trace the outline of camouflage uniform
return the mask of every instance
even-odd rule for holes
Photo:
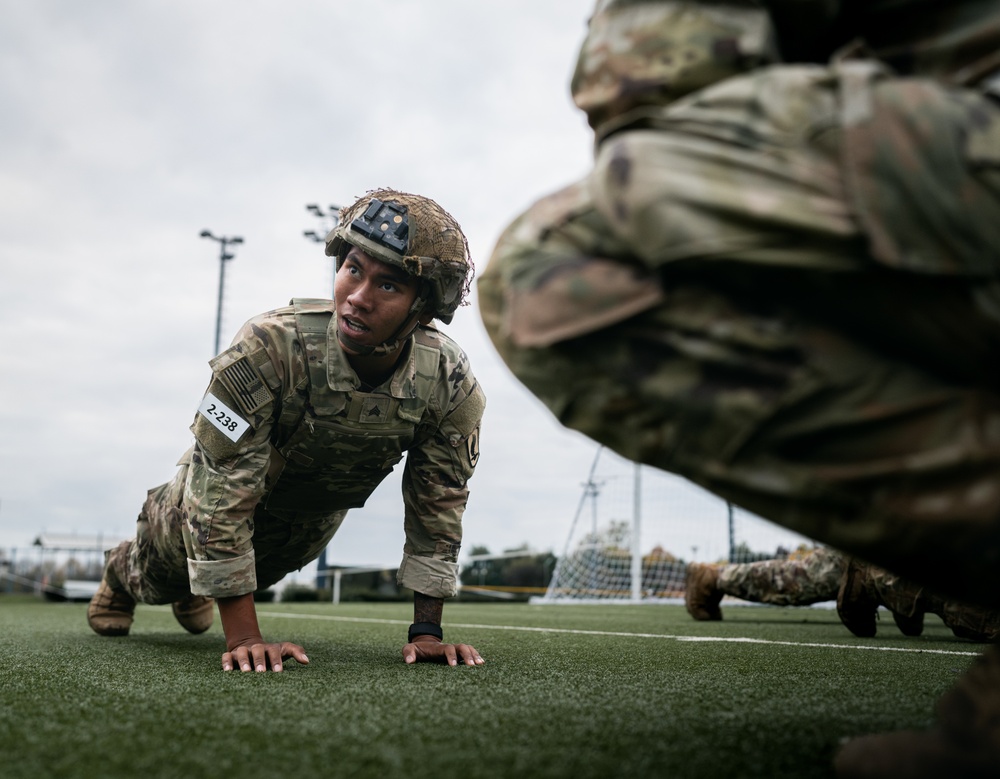
[[[725,565],[720,568],[717,586],[724,594],[744,600],[782,606],[803,606],[835,600],[846,564],[846,558],[840,552],[824,547],[819,547],[799,557],[769,560],[739,564]]]
[[[217,597],[239,596],[268,586],[317,557],[340,526],[348,510],[360,506],[407,452],[403,481],[405,543],[398,584],[432,597],[450,597],[457,592],[457,561],[462,535],[461,521],[478,452],[479,427],[485,401],[464,354],[452,340],[431,326],[418,326],[392,376],[378,388],[363,387],[339,345],[333,301],[296,299],[291,305],[256,317],[243,326],[230,348],[212,360],[213,378],[192,427],[196,443],[182,459],[174,480],[150,491],[138,520],[137,538],[111,551],[109,559],[114,574],[136,600],[151,603],[173,602],[189,594]]]
[[[916,16],[881,46],[910,53],[897,59],[925,78],[898,78],[879,60],[840,57],[830,65],[762,65],[778,56],[765,19],[745,23],[699,12],[718,3],[600,2],[573,78],[574,95],[597,127],[595,168],[587,178],[537,202],[504,231],[478,287],[482,318],[495,347],[514,373],[562,422],[631,459],[679,474],[748,510],[961,599],[1000,608],[1000,380],[1000,289],[996,248],[1000,243],[1000,113],[982,57],[947,48],[977,24],[997,35],[997,4],[912,2],[912,9],[934,8],[942,37],[921,44]],[[686,13],[691,52],[652,61],[652,52],[672,52],[676,43],[655,46]],[[849,5],[867,21],[907,4],[887,3]],[[701,76],[672,91],[687,62],[702,62]],[[716,74],[721,51],[737,75]]]
[[[803,606],[836,600],[849,559],[839,551],[826,547],[817,547],[800,556],[738,564],[723,565],[719,568],[716,586],[722,594],[748,601],[781,606]],[[911,617],[928,613],[936,614],[957,636],[978,641],[996,641],[1000,634],[1000,612],[972,606],[938,596],[882,569],[867,567],[868,582],[878,596],[878,600],[895,614]]]

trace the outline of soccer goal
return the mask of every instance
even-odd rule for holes
[[[532,599],[532,603],[603,602],[675,602],[683,597],[686,570],[689,562],[747,562],[784,556],[804,545],[811,546],[811,541],[730,505],[680,477],[623,460],[601,446],[596,453],[575,512],[564,549],[560,555],[545,595]]]

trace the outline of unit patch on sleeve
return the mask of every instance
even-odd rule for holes
[[[244,414],[251,415],[264,405],[272,400],[271,391],[263,380],[258,370],[253,364],[248,357],[242,357],[218,373],[218,377],[232,394],[235,402]]]
[[[203,400],[198,412],[223,434],[233,442],[237,442],[249,427],[249,423],[238,415],[212,393],[208,392]]]

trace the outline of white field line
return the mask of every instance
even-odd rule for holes
[[[448,622],[445,627],[457,628],[551,633],[594,636],[658,639],[685,642],[708,642],[741,643],[811,648],[844,649],[962,656],[977,657],[981,652],[867,645],[780,641],[743,637],[688,636],[633,632],[589,630],[508,625],[492,625]],[[260,610],[257,617],[275,617],[280,618],[381,624],[406,626],[411,624],[406,620],[380,619],[265,611]]]

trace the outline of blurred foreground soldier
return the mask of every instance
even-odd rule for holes
[[[722,620],[721,601],[724,596],[779,606],[804,606],[836,600],[838,613],[844,625],[857,637],[875,637],[877,630],[878,607],[883,606],[889,610],[898,629],[906,636],[920,636],[923,631],[925,613],[935,613],[959,637],[979,642],[995,642],[1000,634],[1000,612],[967,605],[942,597],[882,569],[848,558],[838,551],[825,547],[819,547],[789,558],[723,565],[692,564],[688,567],[685,592],[685,605],[692,618],[701,621]]]
[[[603,0],[594,12],[572,81],[574,98],[596,131],[595,168],[586,178],[538,201],[504,231],[478,287],[482,317],[495,346],[512,371],[566,425],[633,460],[677,473],[744,508],[960,601],[1000,609],[1000,204],[1000,106],[997,102],[1000,3],[922,1],[721,3]],[[990,649],[939,706],[939,725],[931,732],[856,739],[837,758],[841,776],[1000,775],[1000,655]]]
[[[179,623],[194,634],[209,629],[217,601],[228,648],[221,658],[224,670],[281,671],[284,658],[309,662],[302,646],[262,638],[252,595],[319,556],[351,509],[361,506],[407,452],[403,483],[406,544],[397,582],[414,591],[414,621],[402,652],[406,662],[483,663],[474,646],[442,643],[442,600],[457,593],[457,566],[468,487],[478,456],[479,425],[486,400],[460,347],[429,324],[434,317],[448,323],[467,293],[473,269],[465,237],[456,221],[431,199],[389,190],[375,190],[342,212],[339,226],[327,236],[326,253],[336,258],[335,301],[301,300],[248,321],[229,348],[212,361],[213,377],[192,426],[195,441],[173,481],[151,490],[138,519],[137,538],[109,551],[103,581],[88,610],[89,625],[101,635],[126,635],[137,603],[171,603]]]

